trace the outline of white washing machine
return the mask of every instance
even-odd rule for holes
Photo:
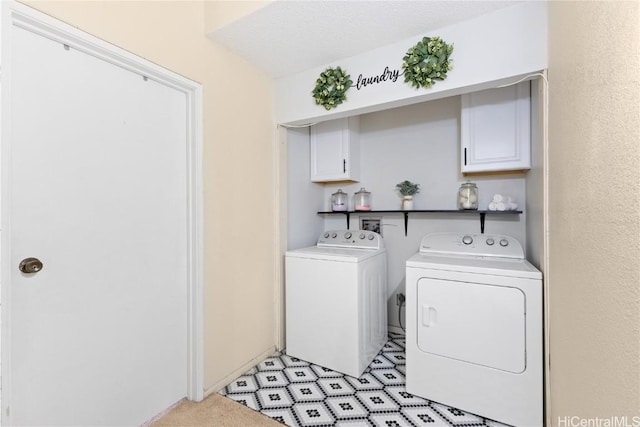
[[[542,324],[542,274],[526,260],[521,244],[513,237],[483,234],[435,233],[424,237],[421,242],[420,251],[406,262],[406,358],[406,388],[409,393],[498,421],[522,427],[538,427],[543,425],[543,347]]]
[[[286,252],[286,354],[355,377],[360,376],[387,341],[387,256],[382,237],[375,232],[365,231],[334,230],[321,233],[316,246]]]

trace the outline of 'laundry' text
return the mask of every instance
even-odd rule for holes
[[[376,83],[380,83],[389,80],[395,83],[400,75],[400,70],[395,69],[390,71],[388,65],[380,75],[368,77],[364,77],[360,74],[357,81],[356,88],[358,90],[369,85]]]

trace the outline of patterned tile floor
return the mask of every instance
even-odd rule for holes
[[[405,391],[405,335],[390,333],[390,339],[359,379],[279,353],[274,354],[226,386],[220,393],[291,427],[324,426],[383,426],[387,427],[456,426],[481,426],[502,427],[506,425],[447,406],[411,395]]]

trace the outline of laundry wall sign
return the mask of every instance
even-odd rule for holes
[[[364,76],[363,74],[359,74],[356,84],[356,89],[359,90],[365,87],[370,85],[383,83],[389,81],[395,83],[398,79],[403,73],[398,69],[390,69],[387,65],[380,75]]]
[[[453,51],[453,44],[449,44],[437,36],[432,37],[424,37],[415,45],[410,47],[402,59],[401,68],[397,69],[386,66],[380,74],[366,75],[360,73],[354,83],[346,70],[340,67],[328,68],[322,72],[316,81],[316,85],[312,93],[315,103],[322,106],[327,110],[333,109],[347,100],[346,93],[353,85],[359,91],[364,88],[388,82],[396,83],[400,76],[404,76],[404,82],[417,89],[422,88],[430,88],[438,81],[446,79],[448,71],[452,70],[452,62],[450,58]]]

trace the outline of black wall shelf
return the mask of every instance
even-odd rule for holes
[[[479,215],[481,233],[484,233],[485,218],[487,214],[492,215],[517,215],[523,212],[518,210],[510,211],[500,211],[478,210],[412,210],[408,211],[404,210],[372,210],[370,211],[322,211],[316,212],[320,215],[345,215],[347,222],[347,230],[350,226],[350,216],[353,214],[359,215],[378,214],[403,214],[404,216],[405,236],[407,236],[409,214],[416,214],[443,213],[452,214],[474,214]]]

